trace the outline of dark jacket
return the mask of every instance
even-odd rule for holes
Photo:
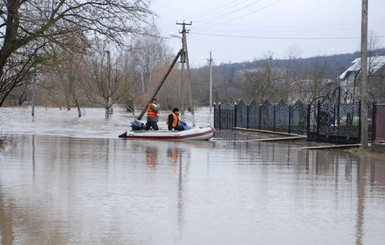
[[[170,113],[168,116],[167,125],[168,123],[168,129],[170,130],[174,129],[180,131],[184,130],[184,127],[180,126],[179,123],[179,116],[175,113]]]

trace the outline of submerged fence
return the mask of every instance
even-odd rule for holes
[[[214,107],[214,127],[217,129],[231,130],[235,128],[241,128],[263,130],[296,134],[307,135],[307,139],[311,141],[322,141],[336,143],[359,143],[361,130],[360,109],[360,100],[348,90],[338,87],[333,92],[329,93],[325,96],[321,96],[306,104],[299,100],[289,104],[282,100],[275,104],[271,103],[269,100],[265,100],[262,104],[258,104],[254,101],[247,105],[242,99],[237,103],[216,104]],[[369,127],[369,140],[374,141],[385,140],[385,104],[369,103],[368,113]]]
[[[298,100],[294,105],[289,105],[282,100],[277,104],[273,104],[267,100],[261,105],[259,105],[254,101],[247,105],[242,100],[237,103],[219,104],[214,106],[214,127],[218,129],[225,129],[230,130],[238,127],[243,128],[263,130],[276,131],[299,134],[306,134],[307,125],[306,125],[307,105]]]

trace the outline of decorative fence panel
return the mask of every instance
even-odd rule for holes
[[[236,105],[235,106],[236,123],[235,125],[236,127],[240,127],[247,128],[248,124],[248,107],[242,100]]]
[[[336,143],[360,143],[360,119],[359,121],[360,105],[359,100],[349,91],[344,91],[339,87],[333,91],[333,92],[315,99],[309,104],[308,117],[308,140],[321,141]]]
[[[232,130],[234,127],[236,122],[235,121],[235,105],[231,104],[219,104],[214,107],[214,122],[215,128],[219,129]]]
[[[290,120],[289,105],[285,102],[282,99],[274,108],[274,117],[275,121],[274,128],[275,131],[287,132],[291,131],[289,130],[290,124],[289,122]]]
[[[266,100],[264,100],[266,101],[262,104],[260,113],[261,113],[260,129],[263,130],[269,130],[273,131],[274,129],[274,107],[272,103],[270,101]]]
[[[257,104],[255,100],[254,101],[253,100],[249,106],[248,120],[248,124],[247,128],[255,129],[259,129],[260,127],[260,108],[258,104]]]
[[[289,122],[290,126],[289,129],[289,133],[300,134],[306,134],[307,130],[307,105],[302,102],[301,100],[297,100],[293,106],[289,106],[289,112],[290,118]]]

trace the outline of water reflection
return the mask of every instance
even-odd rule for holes
[[[14,237],[13,232],[14,234],[12,223],[12,217],[9,216],[14,212],[7,212],[9,209],[9,211],[13,211],[11,207],[8,209],[6,209],[5,204],[5,202],[3,194],[2,186],[0,184],[0,229],[1,233],[0,237],[2,242],[1,244],[13,244]]]
[[[360,157],[337,151],[314,151],[302,150],[294,144],[257,142],[250,139],[245,140],[238,136],[238,140],[224,138],[207,142],[126,141],[117,139],[102,139],[31,135],[19,138],[17,147],[5,152],[1,157],[0,168],[0,244],[208,244],[336,244],[382,244],[384,240],[383,231],[385,227],[385,166],[383,160]]]
[[[156,166],[157,160],[157,148],[152,147],[148,147],[146,150],[146,162],[147,166],[151,168]]]

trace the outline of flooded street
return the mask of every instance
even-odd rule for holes
[[[2,135],[13,140],[0,153],[0,240],[2,245],[25,244],[90,244],[190,245],[213,244],[223,245],[286,244],[360,244],[381,245],[385,243],[385,160],[356,156],[340,151],[321,151],[301,150],[299,145],[287,142],[258,142],[255,136],[247,136],[243,134],[221,133],[210,141],[180,142],[133,140],[121,140],[117,136],[128,129],[132,115],[117,109],[111,118],[104,119],[104,109],[86,109],[84,117],[78,119],[76,110],[69,111],[39,108],[32,119],[30,109],[0,108],[0,126]],[[196,116],[198,125],[210,121],[207,110],[198,110]],[[160,127],[165,127],[164,122],[159,122]]]

